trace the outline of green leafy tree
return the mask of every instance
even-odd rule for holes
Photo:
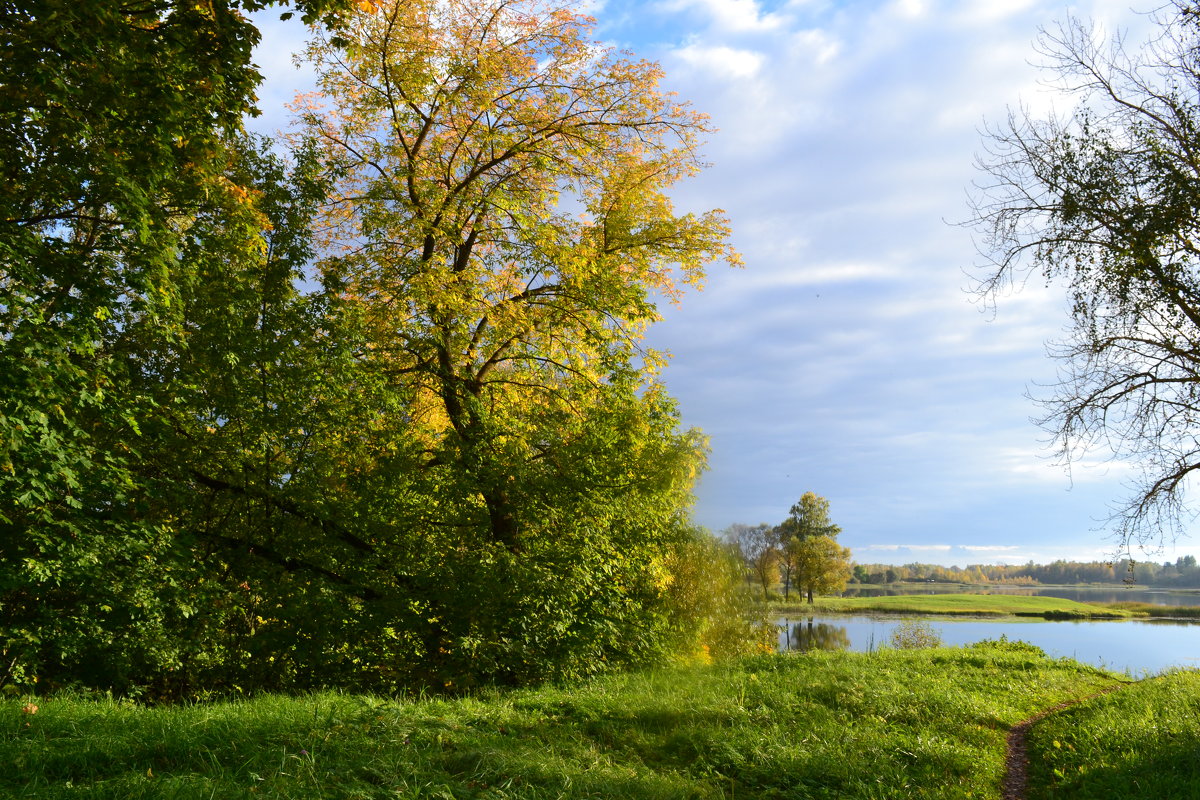
[[[1133,494],[1112,519],[1123,546],[1161,544],[1163,535],[1180,531],[1187,519],[1186,490],[1200,463],[1195,421],[1200,411],[1200,372],[1196,356],[1200,341],[1200,197],[1196,145],[1200,119],[1196,99],[1200,86],[1200,39],[1194,4],[1179,2],[1166,5],[1155,17],[1158,27],[1148,44],[1134,51],[1120,37],[1106,43],[1087,25],[1073,18],[1040,39],[1045,71],[1076,107],[1048,118],[1015,111],[1005,125],[990,132],[981,166],[987,176],[976,195],[974,223],[985,233],[984,250],[991,260],[980,289],[994,294],[1035,271],[1068,287],[1074,324],[1069,338],[1051,349],[1062,365],[1061,379],[1045,402],[1048,413],[1042,422],[1055,436],[1059,453],[1066,463],[1099,449],[1143,470]]]
[[[589,21],[566,9],[529,3],[361,3],[353,20],[329,17],[347,3],[300,3],[307,19],[339,25],[312,46],[330,108],[307,113],[288,167],[238,130],[258,77],[248,58],[258,33],[240,12],[265,5],[163,2],[140,5],[35,3],[1,9],[4,90],[0,102],[0,348],[0,683],[70,683],[171,697],[238,689],[467,687],[478,681],[524,683],[674,657],[704,644],[733,652],[736,627],[717,620],[745,598],[720,594],[724,571],[686,521],[693,481],[704,464],[704,437],[680,429],[678,412],[652,375],[660,358],[641,349],[640,332],[658,316],[653,299],[699,281],[709,260],[735,261],[721,213],[675,214],[665,191],[701,166],[696,150],[705,120],[656,89],[657,66],[624,60],[591,44]],[[706,581],[719,593],[701,598],[695,586]]]
[[[756,603],[754,594],[743,580],[744,568],[739,553],[726,542],[720,541],[704,530],[697,530],[690,539],[680,542],[672,551],[668,565],[671,577],[668,595],[681,640],[678,650],[685,657],[696,656],[701,662],[773,650],[777,630],[766,618],[765,607]]]
[[[155,389],[172,354],[187,346],[182,297],[196,276],[180,257],[193,220],[219,205],[227,209],[230,229],[255,228],[258,218],[243,188],[229,181],[227,138],[250,110],[258,75],[249,58],[258,33],[239,11],[262,8],[266,3],[116,2],[69,3],[34,0],[0,7],[0,283],[0,651],[4,655],[0,682],[31,680],[42,668],[83,669],[100,685],[128,686],[135,673],[177,662],[177,641],[167,632],[173,621],[192,613],[185,584],[176,580],[175,567],[195,560],[177,541],[173,513],[160,502],[161,444],[155,437],[175,411]],[[309,20],[342,4],[317,0],[300,5]],[[258,248],[258,238],[243,236],[238,245]]]
[[[324,192],[308,171],[313,162],[300,152],[290,173],[270,151],[268,143],[243,142],[231,155],[230,179],[253,190],[257,224],[244,230],[232,226],[233,209],[214,208],[194,217],[180,259],[197,274],[181,294],[181,312],[188,345],[163,359],[164,370],[142,388],[169,414],[144,425],[156,445],[142,454],[156,469],[140,479],[154,490],[161,513],[169,514],[191,611],[175,628],[182,651],[164,689],[179,695],[197,687],[304,688],[320,684],[323,667],[345,666],[343,679],[352,684],[358,672],[342,662],[348,639],[363,642],[359,602],[373,591],[363,577],[383,568],[381,554],[354,520],[353,474],[367,461],[401,459],[379,418],[392,409],[374,407],[369,385],[357,369],[353,320],[345,320],[337,302],[323,292],[303,293],[297,288],[312,254],[309,237],[310,220]],[[262,246],[241,246],[241,237]]]
[[[302,107],[302,139],[314,146],[335,189],[323,215],[322,279],[358,323],[360,368],[378,392],[378,406],[399,406],[397,445],[420,455],[394,470],[364,470],[360,479],[373,489],[359,512],[404,572],[377,574],[376,591],[411,609],[390,623],[409,649],[391,661],[431,686],[459,685],[482,678],[518,683],[593,672],[611,665],[660,656],[667,642],[668,554],[689,535],[685,522],[691,483],[703,463],[704,441],[694,432],[680,432],[674,405],[652,378],[658,356],[641,350],[641,333],[658,316],[653,297],[696,283],[714,258],[736,262],[721,213],[676,214],[665,191],[700,167],[697,139],[707,132],[705,120],[658,89],[659,67],[621,57],[592,43],[592,21],[559,4],[473,0],[461,3],[385,2],[354,18],[344,31],[347,49],[318,38],[307,51],[319,74],[320,97]]]
[[[833,524],[829,516],[829,501],[809,490],[790,508],[789,517],[773,529],[779,545],[779,564],[783,577],[786,597],[790,597],[790,589],[797,570],[800,544],[813,537],[824,536],[835,538],[841,531],[840,527]]]
[[[794,566],[794,580],[798,588],[805,593],[809,604],[813,603],[815,594],[830,594],[843,591],[851,573],[851,554],[849,549],[841,546],[830,536],[814,536],[806,539],[792,538],[790,547]]]

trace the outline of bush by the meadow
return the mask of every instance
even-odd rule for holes
[[[939,647],[943,644],[940,632],[925,621],[917,620],[905,620],[894,630],[890,638],[890,643],[894,648],[907,650]]]

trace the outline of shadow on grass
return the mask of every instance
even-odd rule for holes
[[[1031,800],[1111,798],[1126,800],[1191,800],[1200,797],[1200,734],[1195,721],[1200,714],[1200,671],[1180,670],[1138,682],[1121,690],[1046,718],[1034,728],[1031,740]]]
[[[1036,785],[1029,793],[1029,800],[1110,800],[1115,797],[1124,800],[1195,800],[1200,797],[1200,741],[1194,736],[1165,735],[1156,737],[1138,737],[1137,741],[1127,744],[1137,752],[1122,754],[1112,763],[1099,764],[1055,761],[1061,766],[1053,766],[1054,762],[1041,764],[1035,773]]]

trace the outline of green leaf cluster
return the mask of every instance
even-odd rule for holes
[[[313,126],[281,156],[239,129],[259,78],[249,56],[259,34],[244,15],[265,2],[62,3],[47,0],[0,8],[0,461],[0,686],[76,686],[163,698],[311,687],[448,690],[577,678],[632,664],[743,650],[751,628],[724,620],[744,608],[721,551],[687,522],[692,482],[703,467],[706,444],[698,432],[681,430],[676,406],[651,377],[656,357],[640,349],[639,338],[674,267],[691,283],[711,256],[731,259],[721,215],[675,215],[662,189],[695,168],[692,137],[703,125],[655,93],[652,65],[579,61],[584,19],[523,4],[474,4],[488,13],[525,8],[514,24],[540,26],[522,54],[483,49],[445,75],[432,38],[389,51],[414,98],[433,81],[462,78],[461,108],[422,134],[421,113],[397,112],[393,134],[437,143],[411,164],[371,182]],[[326,21],[318,52],[361,64],[381,14],[410,14],[411,32],[445,31],[410,7],[316,1],[296,4],[308,21]],[[562,65],[540,91],[496,88],[535,69],[545,47]],[[567,183],[594,217],[586,226],[551,210]],[[486,113],[496,115],[484,148],[469,149]],[[364,104],[347,110],[348,133],[363,134]],[[549,130],[538,128],[556,102],[571,110]],[[377,167],[404,149],[394,142],[378,147]]]

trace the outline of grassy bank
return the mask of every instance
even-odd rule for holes
[[[21,710],[28,699],[0,702],[0,796],[18,798],[516,798],[998,798],[1006,733],[1011,725],[1040,709],[1111,686],[1121,678],[1073,662],[1047,659],[1013,644],[959,649],[764,656],[732,664],[609,677],[575,689],[542,689],[455,700],[396,701],[328,694],[296,699],[277,697],[185,707],[145,708],[110,701],[55,698],[36,700],[36,714]]]
[[[1145,618],[1156,618],[1189,619],[1200,618],[1200,606],[1168,606],[1137,602],[1117,602],[1098,604],[1110,609],[1127,612],[1134,617]]]
[[[772,604],[772,610],[782,613],[795,612],[869,613],[933,615],[1018,616],[1033,616],[1051,619],[1122,619],[1134,616],[1134,611],[1125,608],[1095,605],[1051,597],[1010,595],[944,594],[925,594],[870,597],[836,598],[832,597],[818,598],[813,604],[776,602]]]
[[[1087,798],[1121,798],[1125,800],[1192,800],[1200,796],[1200,739],[1197,735],[1196,721],[1200,716],[1200,672],[1188,671],[1147,679],[1115,693],[1097,698],[1050,716],[1033,728],[1029,740],[1031,748],[1030,771],[1031,783],[1038,790],[1030,797],[1048,800]]]

